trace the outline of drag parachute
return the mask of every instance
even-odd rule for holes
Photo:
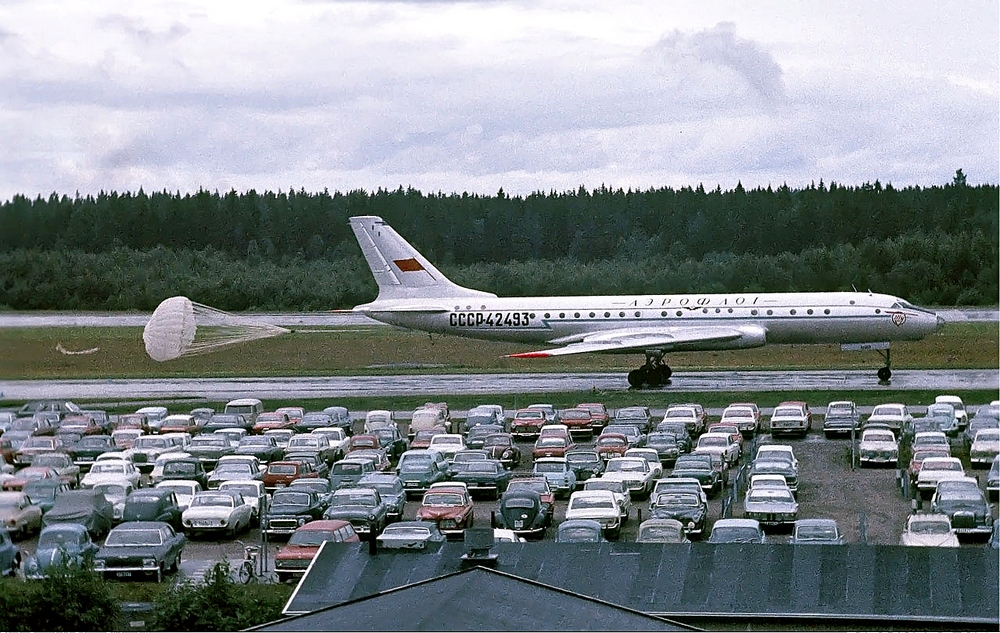
[[[161,362],[181,357],[206,353],[226,346],[279,335],[290,331],[284,328],[233,314],[194,302],[182,295],[166,299],[160,303],[144,328],[143,335],[146,350],[151,359]]]

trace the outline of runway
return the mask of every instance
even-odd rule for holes
[[[417,395],[475,395],[593,391],[627,392],[625,376],[620,373],[520,373],[516,374],[414,374],[402,375],[265,378],[258,377],[226,378],[67,380],[0,381],[0,398],[9,400],[70,399],[201,398],[218,401],[247,396],[272,399],[361,397],[376,394],[390,396]],[[641,393],[748,391],[752,392],[922,390],[945,392],[955,390],[1000,390],[1000,370],[895,370],[889,384],[880,384],[872,371],[853,370],[803,371],[740,371],[676,372],[670,385]]]

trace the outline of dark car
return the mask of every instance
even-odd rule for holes
[[[541,502],[541,509],[545,517],[546,525],[550,525],[553,519],[555,504],[555,494],[545,477],[541,476],[529,476],[527,477],[519,477],[512,479],[504,496],[520,491],[528,491],[538,494]]]
[[[203,462],[195,457],[187,457],[185,458],[172,459],[164,463],[160,481],[177,480],[190,480],[198,482],[204,490],[208,488],[208,474],[205,469]]]
[[[287,488],[293,490],[309,490],[316,493],[324,509],[328,506],[334,490],[327,478],[300,478],[291,482]]]
[[[331,406],[323,409],[322,412],[330,416],[332,423],[328,426],[338,427],[344,429],[345,433],[349,436],[353,434],[353,424],[348,409],[342,406]]]
[[[117,451],[118,449],[110,435],[91,435],[83,437],[67,449],[75,464],[81,467],[81,470],[88,470],[97,457],[106,452],[113,451]]]
[[[540,495],[536,492],[528,490],[513,491],[509,490],[501,497],[497,510],[493,514],[493,521],[494,527],[510,529],[520,536],[538,538],[542,538],[549,522],[549,518],[542,504]]]
[[[290,535],[299,527],[310,521],[322,518],[323,513],[327,506],[321,501],[318,494],[312,490],[283,488],[275,491],[271,498],[271,502],[262,522],[263,531],[270,535]]]
[[[279,447],[273,436],[263,435],[248,435],[241,439],[236,449],[234,454],[239,455],[248,455],[256,457],[262,463],[280,460],[283,454],[283,449]]]
[[[328,477],[334,490],[344,487],[355,485],[358,480],[367,473],[376,472],[375,463],[369,459],[353,459],[349,456],[341,461],[336,462],[330,470]]]
[[[323,412],[306,412],[298,422],[292,428],[298,433],[308,433],[317,428],[324,428],[334,426],[332,416]]]
[[[382,449],[385,450],[391,460],[396,461],[408,448],[408,442],[401,434],[397,426],[393,425],[372,430],[370,433],[376,436]]]
[[[615,425],[632,424],[637,426],[642,433],[647,433],[651,426],[652,417],[648,408],[644,406],[632,406],[619,409],[616,413],[610,424]]]
[[[202,433],[209,433],[228,428],[241,428],[245,430],[249,433],[253,427],[252,423],[243,414],[227,413],[216,413],[210,417],[201,429]]]
[[[505,468],[512,469],[518,467],[521,461],[521,450],[516,444],[512,435],[508,433],[495,433],[485,437],[482,448],[490,458],[498,460],[503,464]]]
[[[948,515],[957,536],[978,536],[988,537],[993,528],[993,518],[990,505],[975,479],[968,478],[953,480],[943,480],[938,483],[931,501],[931,512]]]
[[[395,474],[385,473],[370,473],[365,475],[355,484],[359,487],[368,487],[375,488],[388,508],[388,521],[401,521],[406,499],[406,495],[401,478]]]
[[[692,447],[692,440],[686,425],[683,421],[662,421],[656,425],[655,432],[664,432],[673,434],[679,450],[681,454],[690,452]]]
[[[43,527],[58,523],[77,523],[85,526],[93,537],[97,538],[107,533],[111,528],[114,522],[114,510],[112,505],[103,494],[92,489],[63,491],[57,495],[52,508],[42,516]]]
[[[645,448],[656,450],[660,462],[665,466],[671,466],[675,463],[681,452],[676,436],[672,432],[662,431],[654,431],[647,436]]]
[[[29,580],[39,580],[47,577],[50,569],[60,567],[84,567],[92,562],[99,548],[83,525],[71,523],[46,526],[39,535],[34,555],[26,559],[23,566],[25,578]]]
[[[793,493],[797,492],[797,471],[790,461],[767,457],[769,458],[756,458],[751,466],[749,477],[760,474],[775,474],[782,475],[785,479],[790,489]]]
[[[558,527],[555,541],[565,543],[595,543],[606,542],[600,522],[592,519],[570,519],[562,522]]]
[[[198,458],[208,470],[213,469],[221,456],[233,454],[236,450],[230,443],[229,439],[224,435],[213,433],[203,433],[191,439],[191,442],[185,450],[193,457]]]
[[[384,528],[388,523],[388,505],[383,502],[376,488],[358,487],[340,488],[333,493],[328,507],[323,514],[323,518],[329,520],[339,519],[349,521],[358,535],[362,538],[375,538]]]
[[[14,576],[21,565],[21,555],[19,547],[14,544],[6,527],[0,526],[0,574]]]
[[[664,519],[674,519],[680,522],[689,536],[702,534],[705,530],[708,513],[708,506],[699,494],[693,492],[676,491],[658,494],[651,502],[651,518]]]
[[[410,449],[400,459],[398,470],[407,496],[421,494],[427,490],[431,484],[446,480],[446,467],[444,462],[439,460],[440,454],[424,449]]]
[[[176,530],[181,530],[181,519],[182,509],[178,502],[175,492],[166,488],[144,488],[132,492],[126,497],[123,513],[123,521],[160,521],[170,524]]]
[[[594,450],[573,450],[566,454],[566,461],[576,474],[577,485],[579,486],[589,479],[599,477],[604,472],[606,465],[598,453]]]
[[[482,449],[484,442],[488,436],[499,433],[504,433],[504,428],[496,424],[481,424],[471,427],[466,438],[466,447],[469,449]]]
[[[457,462],[452,465],[451,480],[453,481],[465,483],[471,496],[478,492],[484,492],[496,500],[505,491],[512,476],[511,472],[505,469],[498,460],[492,460]]]
[[[679,456],[669,477],[673,478],[682,477],[689,477],[697,479],[705,491],[710,495],[714,495],[721,491],[722,485],[720,473],[714,469],[710,460],[707,455],[698,455],[689,454]]]
[[[152,521],[135,521],[120,524],[109,533],[104,543],[95,556],[94,569],[106,578],[127,579],[142,576],[154,576],[157,582],[161,581],[165,573],[177,572],[186,540],[183,534],[179,534],[168,523]]]

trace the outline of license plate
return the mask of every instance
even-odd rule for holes
[[[416,487],[418,486],[418,482],[408,481],[404,483],[405,488],[406,487]]]
[[[514,523],[514,529],[522,529],[524,524],[524,520],[515,520]]]
[[[130,571],[119,571],[117,572],[116,573],[116,577],[123,578],[132,576],[132,572]]]

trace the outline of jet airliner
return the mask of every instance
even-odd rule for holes
[[[839,343],[883,351],[886,365],[878,370],[878,378],[885,382],[891,377],[889,342],[921,339],[941,328],[944,319],[897,297],[869,292],[744,293],[661,295],[504,297],[454,284],[379,216],[361,216],[348,219],[378,286],[377,299],[352,309],[375,320],[416,330],[490,340],[552,346],[545,349],[508,355],[517,358],[536,358],[582,353],[621,353],[644,354],[646,363],[628,373],[628,382],[632,387],[660,386],[669,381],[672,371],[663,358],[669,352],[754,348],[770,343]]]

